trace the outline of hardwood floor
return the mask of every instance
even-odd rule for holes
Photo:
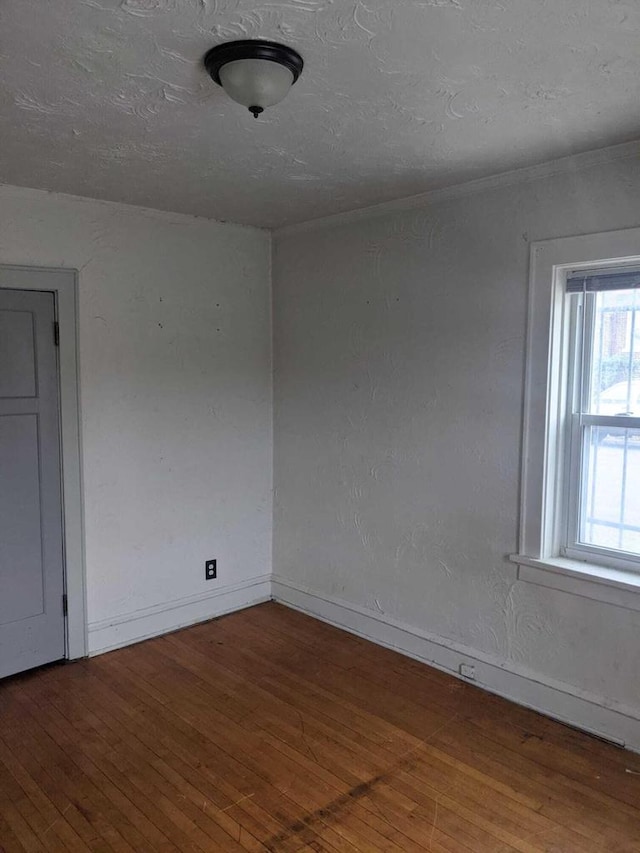
[[[325,851],[329,853],[431,851],[640,851],[640,758],[577,732],[411,660],[275,604],[267,604],[86,661],[36,671],[0,682],[0,850],[15,851]]]

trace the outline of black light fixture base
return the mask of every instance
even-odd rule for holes
[[[221,67],[230,62],[245,59],[260,59],[272,61],[287,67],[293,75],[293,83],[296,82],[302,71],[304,64],[302,58],[296,51],[289,47],[278,43],[264,40],[240,40],[215,46],[204,55],[204,65],[209,74],[218,85],[222,85],[219,74]],[[255,107],[248,108],[253,112]]]
[[[263,112],[264,112],[264,108],[259,106],[251,106],[247,109],[253,114],[254,118],[256,118],[257,119],[259,115]]]

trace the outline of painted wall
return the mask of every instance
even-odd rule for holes
[[[270,236],[265,231],[42,192],[0,187],[0,263],[78,268],[84,506],[90,648],[100,648],[213,614],[220,604],[201,597],[231,587],[244,586],[271,571],[271,397]],[[204,582],[204,559],[218,558],[218,581]],[[130,615],[146,616],[124,630]],[[229,606],[242,604],[242,596],[235,595]],[[186,609],[165,609],[184,602]]]
[[[485,190],[424,206],[280,232],[274,245],[275,433],[275,486],[274,573],[296,588],[417,630],[537,681],[563,685],[640,718],[640,660],[637,653],[640,613],[517,581],[517,569],[506,557],[517,549],[529,244],[532,240],[640,226],[640,163],[636,160]]]

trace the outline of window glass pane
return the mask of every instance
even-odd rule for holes
[[[594,293],[594,323],[588,383],[589,390],[585,410],[592,414],[610,415],[631,414],[640,415],[640,295],[638,289],[623,290]]]
[[[579,539],[584,544],[640,554],[640,429],[628,429],[617,427],[594,426],[584,428],[583,455],[583,476]]]

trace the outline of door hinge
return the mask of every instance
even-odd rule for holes
[[[68,601],[67,594],[63,594],[62,599],[62,606],[63,616],[67,617],[68,611]]]
[[[57,348],[59,346],[60,340],[59,324],[56,320],[53,324],[54,340],[54,344]]]

